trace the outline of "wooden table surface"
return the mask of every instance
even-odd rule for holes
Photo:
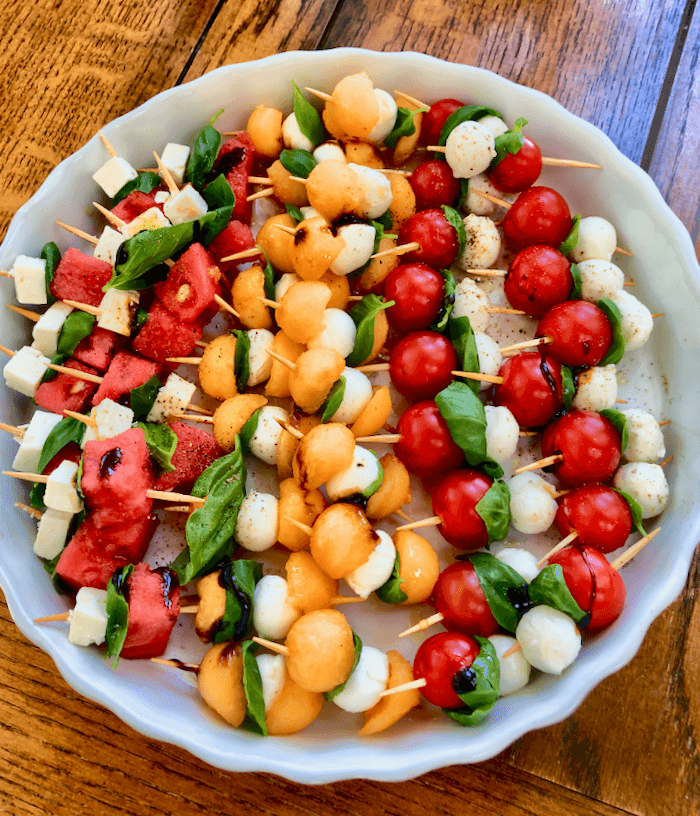
[[[696,180],[700,167],[700,87],[695,79],[700,50],[700,11],[694,0],[645,3],[634,0],[521,0],[517,5],[499,0],[166,0],[103,2],[96,0],[5,0],[0,15],[0,116],[0,236],[14,213],[57,163],[86,142],[100,126],[159,92],[227,63],[246,61],[284,50],[359,46],[376,50],[417,50],[455,62],[481,66],[546,93],[606,132],[624,153],[647,170],[697,243],[700,220]],[[700,561],[695,559],[685,592],[653,625],[637,657],[626,668],[597,687],[573,716],[560,724],[525,736],[490,762],[443,769],[399,785],[352,781],[313,788],[264,775],[218,772],[182,750],[144,738],[102,708],[81,698],[62,681],[50,659],[21,636],[0,602],[0,813],[5,814],[239,814],[460,814],[476,808],[485,815],[520,816],[524,814],[686,816],[700,812],[700,691],[695,683],[700,671],[700,605],[697,601]]]

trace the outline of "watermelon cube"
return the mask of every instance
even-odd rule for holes
[[[112,213],[127,223],[128,223],[152,207],[157,207],[162,210],[162,204],[157,204],[155,200],[155,190],[150,193],[145,193],[135,190],[130,193],[111,210]]]
[[[222,262],[221,258],[255,247],[255,239],[249,226],[238,220],[232,220],[227,226],[214,240],[209,246],[209,250],[213,255],[221,271],[225,273],[237,270],[240,263],[260,262],[262,256],[258,255],[238,261],[228,261]]]
[[[102,288],[108,283],[112,276],[112,268],[109,263],[85,254],[74,248],[68,248],[56,268],[53,279],[50,285],[50,292],[56,299],[63,300],[68,299],[99,307],[103,294]]]
[[[97,405],[103,400],[109,398],[117,403],[133,389],[143,385],[154,376],[160,376],[160,367],[151,361],[124,351],[119,351],[114,357],[97,392],[92,401],[92,405]]]
[[[215,303],[214,296],[221,295],[220,272],[211,253],[201,244],[195,243],[186,250],[171,269],[166,280],[160,282],[155,285],[155,294],[165,308],[180,321],[187,323],[196,323],[206,308]]]
[[[255,149],[252,139],[246,132],[242,132],[238,136],[223,143],[219,151],[214,167],[215,173],[223,173],[232,189],[236,197],[232,218],[250,224],[252,209],[251,202],[245,201],[249,191],[248,177],[250,176],[255,157]]]
[[[125,338],[111,331],[96,326],[89,336],[80,341],[72,354],[75,359],[95,369],[101,373],[106,371],[112,359],[124,342]]]
[[[58,373],[53,379],[41,384],[34,395],[34,399],[37,405],[51,412],[63,415],[64,410],[81,411],[97,388],[97,384],[85,381],[64,373]],[[94,375],[98,375],[94,369],[70,358],[65,363],[65,367]]]
[[[146,563],[138,563],[128,581],[128,594],[129,616],[127,634],[120,656],[126,659],[146,659],[163,654],[180,611],[179,596],[179,584],[176,574],[167,568],[151,569]]]
[[[133,341],[133,349],[145,357],[161,362],[172,356],[189,356],[195,348],[196,343],[202,336],[202,328],[199,324],[180,321],[163,306],[159,301],[155,301],[150,309],[146,323]]]
[[[175,471],[163,473],[155,480],[154,489],[168,491],[189,492],[197,479],[203,473],[205,469],[217,459],[224,455],[224,451],[217,445],[212,434],[180,421],[174,421],[169,425],[178,437],[177,445],[171,461]]]

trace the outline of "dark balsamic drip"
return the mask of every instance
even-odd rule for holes
[[[452,687],[456,694],[460,695],[468,693],[476,689],[476,672],[471,668],[463,668],[454,674],[452,680]]]
[[[235,656],[239,645],[237,641],[230,641],[222,650],[219,658],[222,663],[228,662],[232,658]]]
[[[129,259],[129,254],[125,244],[128,242],[124,241],[118,248],[115,257],[115,267],[120,266],[126,264]]]
[[[590,342],[588,341],[583,341],[582,346],[585,355],[587,356],[590,352]]]
[[[203,243],[202,239],[204,232],[203,228],[199,220],[195,220],[191,222],[192,224],[193,235],[192,240],[193,243]]]
[[[528,591],[528,585],[524,583],[521,587],[509,587],[506,591],[506,595],[510,604],[515,610],[519,618],[523,616],[533,605],[530,599]]]
[[[597,578],[595,570],[589,559],[585,550],[580,544],[577,547],[589,571],[591,580],[591,591],[590,591],[588,608],[585,611],[587,616],[578,624],[583,628],[589,624],[592,617],[597,591]]]
[[[111,582],[118,594],[122,595],[128,603],[129,599],[129,586],[128,579],[126,578],[123,570],[119,570],[112,575]]]
[[[153,572],[159,574],[161,577],[161,584],[163,595],[165,609],[172,609],[172,602],[170,596],[172,591],[180,586],[176,573],[166,567],[160,567],[153,570]]]
[[[309,234],[307,228],[299,228],[294,236],[294,241],[295,247],[302,243],[306,240]]]
[[[100,460],[99,471],[100,478],[105,479],[110,476],[113,475],[122,458],[122,451],[118,446],[106,452]]]
[[[558,390],[556,380],[550,368],[544,351],[542,345],[539,348],[540,359],[541,357],[540,365],[540,369],[549,389],[557,402],[560,399]]]
[[[244,159],[249,149],[245,147],[236,147],[223,156],[217,167],[218,173],[226,175],[237,167]]]
[[[368,222],[360,217],[351,213],[346,213],[339,216],[330,224],[330,228],[334,236],[336,236],[340,227],[347,226],[353,224],[365,224]]]
[[[241,615],[238,621],[235,622],[233,630],[234,640],[241,640],[245,635],[249,625],[250,617],[252,610],[252,600],[249,595],[240,588],[236,579],[234,572],[234,563],[230,562],[219,572],[219,585],[227,591],[232,593],[235,597],[241,609]],[[226,626],[226,622],[223,617],[216,625],[214,632],[215,634],[223,630]]]
[[[190,672],[196,674],[198,673],[199,667],[192,664],[186,663],[176,658],[170,658],[170,661],[174,664],[176,664],[175,667],[182,671]]]
[[[358,492],[351,495],[343,498],[343,502],[350,504],[356,505],[364,511],[366,510],[367,505],[369,498]]]

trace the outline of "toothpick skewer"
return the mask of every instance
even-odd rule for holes
[[[515,351],[522,349],[535,347],[553,343],[553,338],[545,336],[526,341],[520,342],[500,349],[501,353],[505,353]]]
[[[42,511],[25,504],[18,502],[14,502],[13,505],[27,513],[35,519],[40,520],[43,515]]]
[[[379,695],[379,698],[390,696],[404,692],[425,687],[428,681],[424,678],[418,678],[418,679],[386,690]]]
[[[0,430],[2,430],[9,433],[13,436],[20,438],[24,437],[26,430],[22,428],[4,423],[0,423]]]
[[[421,249],[421,245],[416,242],[411,242],[404,245],[394,247],[371,255],[371,259],[374,259],[391,255],[400,255],[419,250]]]
[[[69,232],[85,240],[94,245],[98,244],[99,240],[97,237],[77,228],[71,226],[60,221],[56,220],[55,224]]]
[[[34,322],[38,322],[42,314],[32,311],[16,306],[12,304],[6,304],[7,308],[16,313]]]
[[[396,532],[440,525],[442,522],[441,517],[436,516],[431,517],[400,526],[396,528]]]
[[[505,277],[507,273],[507,270],[492,269],[478,268],[471,268],[464,271],[469,274],[473,274],[478,276],[482,276]]]
[[[573,531],[568,535],[538,561],[536,565],[539,569],[545,562],[547,562],[549,558],[557,553],[573,542],[578,536],[578,531]]]
[[[246,258],[254,257],[260,254],[260,250],[257,246],[252,248],[238,252],[226,257],[220,258],[221,262],[225,262],[243,259]]]
[[[240,314],[217,293],[214,297],[215,302],[224,310],[230,313],[237,318],[240,319]]]
[[[169,170],[162,162],[158,155],[154,150],[153,154],[156,161],[160,176],[165,182],[169,189],[171,194],[174,195],[178,194],[180,191],[178,186]]]
[[[486,382],[499,385],[504,382],[504,378],[497,375],[492,375],[476,372],[452,371],[451,375],[482,382]]]
[[[527,472],[541,468],[544,468],[562,461],[564,460],[564,456],[561,454],[555,454],[543,458],[530,464],[514,470],[512,474],[516,475],[520,473]]]
[[[619,571],[620,568],[639,553],[651,540],[656,537],[661,530],[661,527],[658,527],[636,543],[611,563],[611,565],[614,569]]]
[[[402,91],[394,90],[395,96],[399,96],[406,100],[410,103],[414,105],[418,108],[430,108],[430,106],[411,96]]]
[[[279,224],[273,224],[276,228],[286,232],[289,234],[296,236],[298,229]]]
[[[542,164],[548,166],[567,167],[589,169],[602,169],[602,165],[598,164],[574,160],[553,158],[551,157],[542,157]],[[428,146],[427,151],[445,153],[446,151],[446,146]]]
[[[268,349],[266,349],[266,353],[275,360],[279,362],[285,366],[292,371],[296,371],[297,369],[296,363],[295,363]]]
[[[92,202],[93,206],[114,226],[118,228],[126,226],[127,222],[115,215],[109,210],[96,202]]]
[[[369,373],[385,371],[390,371],[390,363],[377,363],[375,364],[370,364],[356,367],[356,370],[365,373]]]
[[[361,437],[356,437],[355,442],[363,442],[389,444],[394,444],[400,441],[402,435],[398,434],[377,434],[369,436]]]
[[[326,93],[309,87],[305,87],[305,90],[318,98],[323,100],[327,102],[332,101],[332,96]]]
[[[278,643],[257,637],[253,637],[252,640],[260,645],[265,647],[272,651],[285,656],[285,657],[289,655],[289,651],[286,646]]]
[[[271,196],[275,194],[274,187],[266,187],[265,189],[257,191],[246,197],[246,201],[248,202],[263,198]]]
[[[107,150],[112,158],[114,158],[118,156],[117,152],[111,144],[107,139],[103,133],[102,130],[98,130],[98,135]]]

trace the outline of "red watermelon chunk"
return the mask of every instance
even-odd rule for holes
[[[149,311],[147,321],[132,343],[134,350],[152,360],[163,361],[172,356],[189,356],[195,348],[196,343],[202,336],[202,327],[194,323],[186,323],[179,320],[161,305],[159,301],[155,301]]]
[[[217,445],[212,434],[180,421],[174,421],[169,425],[178,437],[177,446],[172,458],[172,464],[175,470],[171,472],[161,474],[154,483],[154,489],[168,491],[189,492],[197,479],[203,473],[205,469],[217,459],[224,455],[224,451]]]
[[[179,584],[176,574],[167,568],[151,569],[146,563],[138,563],[128,581],[128,593],[129,619],[125,642],[120,656],[126,659],[146,659],[163,654],[180,611],[179,596]]]
[[[155,190],[150,193],[146,193],[134,190],[130,193],[111,210],[113,214],[128,223],[152,207],[157,207],[162,210],[162,204],[157,204],[155,200]]]
[[[214,295],[221,295],[221,288],[219,284],[220,272],[211,253],[201,244],[195,243],[186,250],[171,269],[166,280],[155,284],[155,294],[165,308],[180,321],[191,323],[197,322],[203,312],[214,303]]]
[[[47,475],[51,473],[64,461],[70,461],[78,464],[83,453],[77,442],[69,442],[49,461],[43,470],[42,473]]]
[[[51,412],[63,415],[64,410],[81,411],[91,396],[97,388],[96,384],[60,372],[53,379],[41,384],[34,395],[34,399],[37,405]],[[96,376],[98,371],[72,359],[65,362],[66,367],[88,373]]]
[[[50,291],[53,296],[60,300],[68,299],[98,307],[103,297],[102,288],[108,283],[112,276],[112,268],[109,263],[85,254],[74,248],[69,248],[63,256],[55,271],[54,277],[50,285]]]
[[[160,367],[151,360],[147,360],[124,351],[120,351],[114,357],[97,392],[93,397],[92,404],[96,405],[106,398],[118,402],[133,389],[143,385],[154,376],[159,376]]]
[[[250,176],[255,156],[255,149],[252,139],[246,132],[242,132],[238,136],[223,143],[219,151],[214,167],[214,172],[224,174],[236,197],[232,218],[250,224],[252,208],[251,203],[245,200],[249,192],[248,176]]]
[[[129,519],[142,518],[151,512],[153,500],[147,497],[146,491],[153,487],[153,475],[150,455],[142,428],[132,428],[106,440],[86,442],[81,487],[87,507],[91,510],[94,524],[98,527],[125,523]]]
[[[225,273],[236,270],[241,263],[256,262],[261,262],[262,256],[258,255],[238,261],[231,261],[221,262],[223,258],[254,247],[255,239],[249,226],[237,220],[232,220],[227,226],[214,240],[209,246],[209,250],[213,255],[221,271]]]
[[[80,341],[72,354],[75,359],[95,369],[101,373],[105,372],[115,354],[127,339],[108,330],[96,326],[89,336]]]

